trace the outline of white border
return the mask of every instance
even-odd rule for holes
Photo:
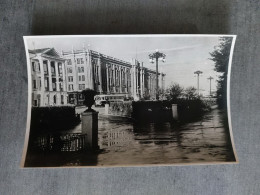
[[[178,166],[201,165],[208,165],[231,164],[237,164],[239,163],[237,154],[234,142],[232,127],[230,107],[230,86],[231,68],[233,56],[233,53],[237,35],[229,35],[209,34],[211,35],[205,34],[206,35],[200,34],[196,35],[192,34],[184,34],[186,35],[178,34],[134,34],[136,35],[130,34],[124,35],[57,35],[27,36],[23,36],[25,48],[27,64],[28,84],[28,96],[27,117],[27,121],[25,139],[23,151],[22,158],[20,166],[22,168],[31,168],[29,167],[24,167],[25,161],[28,145],[30,129],[31,109],[31,98],[32,90],[31,73],[31,69],[29,56],[28,49],[27,39],[32,38],[44,39],[47,38],[79,38],[88,37],[92,38],[101,37],[112,37],[110,38],[117,37],[233,37],[231,46],[228,66],[227,83],[227,104],[228,120],[230,137],[233,151],[235,158],[235,162],[214,162],[216,161],[208,162],[183,163],[161,164],[156,164],[134,165],[117,165],[95,166],[87,166],[55,167],[30,167],[33,168],[91,168],[95,168],[118,167],[136,167],[159,166]]]

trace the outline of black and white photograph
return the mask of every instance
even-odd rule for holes
[[[21,167],[95,167],[126,166],[160,166],[200,164],[226,164],[238,162],[233,139],[230,111],[230,77],[232,58],[236,37],[235,35],[77,35],[69,36],[25,36],[24,41],[28,75],[28,103],[27,126]]]

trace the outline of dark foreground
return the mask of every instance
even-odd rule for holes
[[[100,108],[99,123],[99,143],[100,149],[97,153],[89,152],[66,152],[58,154],[54,153],[28,154],[25,167],[66,166],[104,166],[139,165],[186,163],[206,163],[229,162],[235,161],[228,128],[223,119],[223,114],[219,109],[214,109],[208,113],[199,121],[188,123],[184,125],[173,124],[168,122],[159,124],[155,123],[139,124],[127,118],[107,116],[102,115],[103,110]],[[80,125],[70,131],[76,133],[80,131]]]

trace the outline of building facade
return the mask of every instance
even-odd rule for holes
[[[100,94],[123,94],[128,97],[132,97],[136,100],[145,99],[155,99],[156,89],[156,72],[144,67],[142,63],[136,60],[128,62],[105,55],[92,50],[87,50],[83,48],[83,50],[74,50],[67,52],[62,52],[62,57],[66,59],[65,66],[67,75],[67,87],[69,103],[79,104],[83,104],[83,98],[80,92],[86,88],[93,89]],[[159,73],[160,88],[164,89],[164,80],[165,74]]]
[[[105,55],[92,50],[73,50],[69,52],[64,52],[60,55],[54,48],[44,48],[42,49],[29,50],[30,63],[31,67],[32,87],[32,106],[58,106],[70,104],[79,105],[83,104],[84,99],[81,93],[83,90],[88,88],[94,90],[99,94],[119,94],[131,97],[135,100],[145,99],[147,100],[156,99],[156,71],[144,67],[142,62],[134,59],[130,62],[128,62]],[[159,85],[160,89],[164,89],[164,82],[165,74],[159,72]]]
[[[31,68],[32,96],[32,106],[58,106],[67,104],[67,91],[65,65],[65,59],[61,58],[57,51],[53,48],[45,48],[43,49],[29,50],[29,55]]]

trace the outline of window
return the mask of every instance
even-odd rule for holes
[[[48,68],[47,61],[44,61],[43,63],[44,73],[47,74],[48,74]]]
[[[78,67],[78,73],[83,73],[84,71],[84,67]]]
[[[40,70],[40,63],[37,63],[38,70],[36,71],[40,72],[41,68]]]
[[[32,62],[32,71],[35,71],[35,62]]]
[[[85,81],[85,75],[82,75],[82,81]]]
[[[76,59],[77,63],[78,64],[83,64],[84,63],[83,58],[78,58]]]
[[[79,90],[84,90],[85,88],[85,84],[79,84]]]
[[[70,59],[67,60],[67,65],[72,65],[72,60]]]
[[[67,72],[69,73],[72,73],[72,68],[67,68]]]
[[[73,76],[68,76],[68,80],[69,82],[73,82]]]
[[[56,104],[56,95],[54,95],[53,98],[53,103]]]
[[[65,96],[61,95],[61,104],[64,104],[64,97]]]
[[[73,85],[71,83],[69,86],[69,91],[73,91]]]
[[[33,80],[33,89],[36,89],[37,88],[36,81],[37,80]]]
[[[56,83],[54,81],[52,84],[53,91],[56,91]]]
[[[60,89],[60,91],[63,91],[63,83],[59,83]]]
[[[55,75],[55,62],[52,61],[51,64],[51,74],[54,75]]]
[[[34,106],[37,106],[37,100],[34,100]]]
[[[79,81],[81,81],[81,76],[77,77],[79,78]]]

